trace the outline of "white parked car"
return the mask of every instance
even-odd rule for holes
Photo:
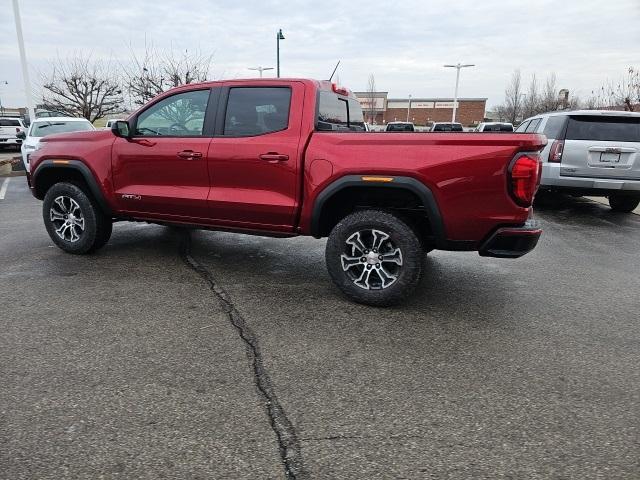
[[[114,123],[124,119],[108,119],[106,123],[104,128],[103,129],[107,130],[111,130],[111,128]]]
[[[17,135],[25,130],[25,126],[22,120],[18,118],[8,117],[0,117],[0,146],[8,146],[19,147],[23,140]]]
[[[431,127],[430,132],[463,132],[464,130],[462,124],[455,122],[435,122]]]
[[[37,119],[32,123],[27,132],[20,135],[25,137],[22,143],[21,152],[24,165],[27,172],[29,171],[29,155],[39,148],[40,140],[44,136],[57,133],[96,130],[96,128],[87,120],[83,118],[63,117],[48,117]]]
[[[514,130],[513,124],[505,122],[481,122],[475,129],[476,132],[513,132]]]

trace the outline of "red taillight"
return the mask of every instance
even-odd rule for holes
[[[560,163],[561,162],[564,145],[564,140],[555,140],[552,145],[549,153],[548,162]]]
[[[16,127],[16,133],[19,133],[21,131],[20,128]]]
[[[518,156],[514,159],[509,170],[510,190],[514,200],[519,206],[525,207],[529,207],[532,203],[540,182],[541,170],[541,165],[540,158],[538,153],[525,153]]]

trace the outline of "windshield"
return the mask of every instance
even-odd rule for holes
[[[37,137],[43,137],[47,135],[58,133],[63,133],[94,130],[93,125],[87,121],[74,121],[70,122],[58,121],[50,122],[52,121],[38,121],[33,124],[30,132],[30,136]]]

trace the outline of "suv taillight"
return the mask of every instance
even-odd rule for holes
[[[16,127],[16,133],[19,133],[21,131],[19,127]]]
[[[564,145],[564,140],[555,140],[552,145],[549,153],[548,162],[559,163],[561,162]]]
[[[515,157],[510,166],[509,171],[509,182],[511,194],[516,204],[523,207],[529,207],[533,202],[534,197],[540,183],[541,172],[542,166],[539,154],[537,153],[522,153]]]

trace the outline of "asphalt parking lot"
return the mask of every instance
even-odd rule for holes
[[[147,224],[117,223],[110,243],[95,256],[68,256],[53,246],[42,225],[40,203],[31,197],[21,176],[8,180],[0,212],[0,479],[118,478],[328,478],[505,478],[638,479],[640,462],[640,215],[612,213],[606,206],[583,198],[544,197],[536,210],[545,231],[537,250],[519,260],[486,259],[471,253],[432,252],[427,259],[428,271],[416,297],[393,309],[378,309],[350,303],[332,286],[324,266],[324,242],[306,238],[281,240],[203,231],[186,232]]]

